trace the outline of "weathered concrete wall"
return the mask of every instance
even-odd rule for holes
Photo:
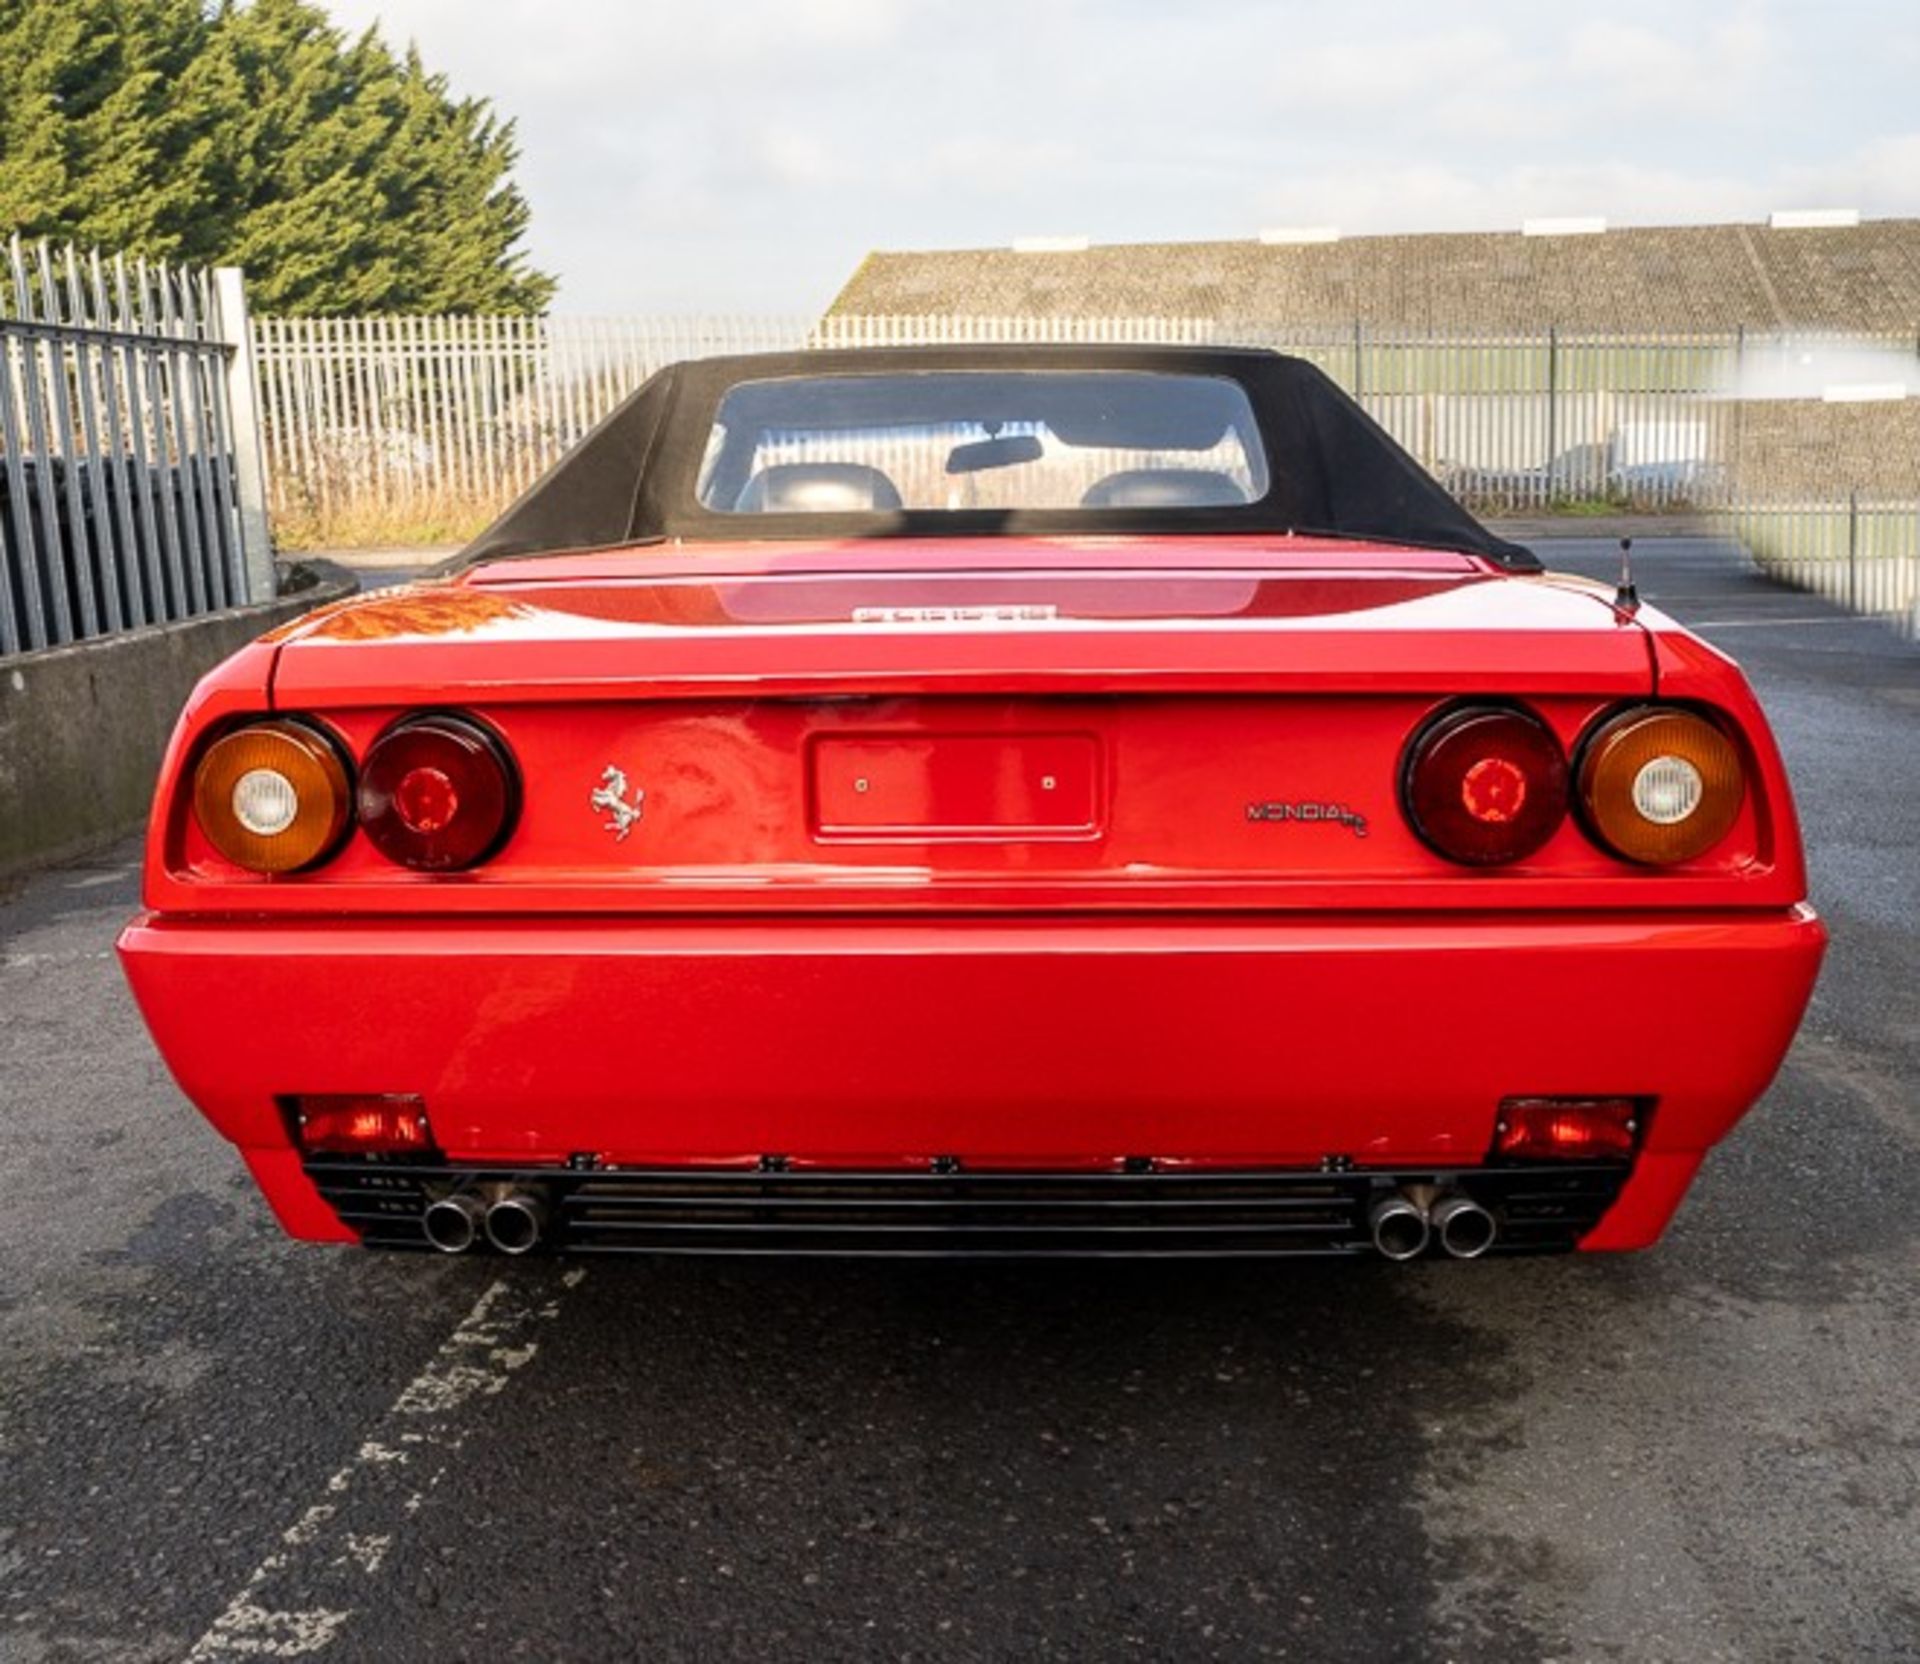
[[[137,829],[145,820],[166,743],[187,695],[206,670],[268,629],[347,592],[352,582],[334,568],[297,575],[306,587],[285,594],[277,601],[70,646],[0,659],[0,877],[102,848]]]

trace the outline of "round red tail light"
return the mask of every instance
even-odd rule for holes
[[[1558,739],[1542,720],[1525,710],[1501,706],[1454,707],[1424,727],[1408,746],[1401,787],[1405,812],[1416,833],[1439,854],[1459,863],[1481,866],[1511,863],[1534,853],[1552,837],[1566,817],[1569,801],[1567,760]]]
[[[394,862],[422,871],[445,872],[471,868],[496,851],[510,832],[519,806],[516,777],[504,743],[474,720],[447,713],[405,718],[376,740],[363,761],[357,799],[360,824],[373,845]]]

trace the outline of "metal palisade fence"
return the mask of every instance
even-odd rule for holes
[[[294,540],[325,544],[466,536],[527,486],[655,369],[674,360],[730,352],[971,342],[1225,344],[1284,350],[1318,363],[1445,484],[1482,513],[1695,509],[1722,515],[1761,561],[1792,581],[1894,618],[1911,616],[1920,566],[1920,460],[1891,409],[1834,405],[1807,383],[1809,364],[1846,359],[1893,367],[1920,394],[1920,348],[1912,338],[1580,334],[1554,329],[1499,336],[1231,323],[1209,318],[831,317],[262,319],[255,328],[275,524]]]
[[[1356,398],[1423,466],[1477,508],[1495,511],[1541,509],[1557,502],[1615,499],[1651,509],[1693,504],[1713,495],[1721,483],[1713,461],[1726,445],[1727,415],[1702,399],[1715,385],[1731,338],[1715,336],[1640,338],[1574,335],[1552,329],[1521,335],[1389,331],[1361,326],[1263,326],[1206,319],[1020,318],[955,319],[902,317],[828,317],[814,333],[814,344],[857,346],[939,341],[1139,342],[1252,346],[1287,353],[1313,362]]]
[[[1260,345],[1310,358],[1344,385],[1435,474],[1484,507],[1525,507],[1622,491],[1651,506],[1693,501],[1715,485],[1712,460],[1726,425],[1723,412],[1699,404],[1727,344],[1723,339],[1622,341],[1611,338],[1389,336],[1357,330],[1247,329],[1203,319],[883,317],[680,319],[450,318],[261,319],[257,335],[277,521],[333,540],[341,523],[443,519],[463,523],[504,505],[661,364],[708,353],[968,342],[1113,342]]]
[[[240,273],[126,261],[13,238],[6,246],[0,293],[0,655],[54,646],[123,629],[178,620],[272,595],[273,570],[265,512],[264,465],[252,412],[250,336]]]
[[[770,317],[583,319],[507,316],[259,319],[254,330],[274,524],[295,541],[332,545],[463,535],[511,501],[658,368],[673,361],[729,353],[795,349],[807,340],[808,319]]]
[[[1852,611],[1885,620],[1910,637],[1920,636],[1920,499],[1873,501],[1851,491],[1839,500],[1736,504],[1721,519],[1726,533],[1752,553],[1758,563],[1777,580],[1820,595]]]

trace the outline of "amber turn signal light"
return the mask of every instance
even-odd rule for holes
[[[1744,772],[1736,746],[1712,721],[1693,712],[1674,708],[1641,708],[1622,713],[1604,723],[1582,747],[1578,783],[1579,797],[1590,827],[1607,847],[1626,860],[1653,865],[1672,865],[1695,859],[1723,840],[1737,820],[1745,793]]]
[[[264,874],[290,873],[314,864],[333,852],[349,824],[352,796],[344,762],[333,746],[316,731],[288,719],[253,723],[225,735],[207,750],[194,773],[194,816],[207,839],[224,858],[247,870]]]

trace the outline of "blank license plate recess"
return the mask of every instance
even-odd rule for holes
[[[892,837],[923,839],[1087,837],[1099,830],[1099,748],[1090,735],[898,735],[831,736],[815,742],[812,764],[815,831],[821,836]]]

